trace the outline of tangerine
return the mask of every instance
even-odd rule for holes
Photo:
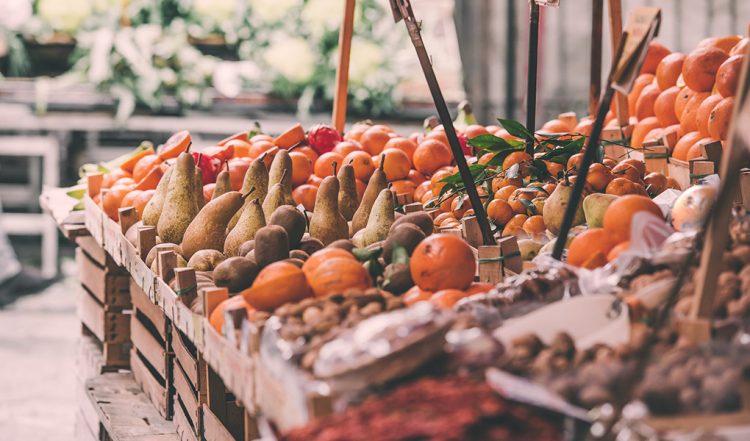
[[[611,236],[615,243],[619,243],[630,239],[632,219],[636,213],[644,211],[651,213],[659,218],[663,219],[663,215],[661,210],[658,205],[651,200],[648,196],[634,195],[625,195],[613,201],[606,210],[603,222],[604,229]]]
[[[452,288],[464,290],[469,287],[473,281],[476,270],[476,261],[471,246],[459,237],[453,235],[439,234],[432,234],[425,239],[415,248],[410,261],[410,272],[415,283],[421,288],[425,290],[435,291]]]

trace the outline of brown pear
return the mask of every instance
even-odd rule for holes
[[[231,191],[231,184],[229,171],[225,169],[218,174],[212,197],[214,199],[230,191]]]
[[[233,256],[240,255],[239,251],[242,245],[246,242],[254,239],[255,235],[258,230],[266,225],[265,216],[257,198],[254,198],[249,205],[245,206],[238,222],[229,232],[224,243],[224,254],[227,256]]]
[[[353,235],[360,230],[364,229],[367,225],[372,207],[381,191],[388,187],[388,181],[383,170],[385,160],[385,156],[381,160],[380,167],[374,171],[369,180],[365,192],[357,210],[352,217],[351,232]]]
[[[340,212],[338,208],[338,202],[339,184],[338,179],[334,176],[327,176],[321,183],[316,196],[314,211],[309,226],[310,237],[320,240],[325,246],[337,240],[348,238],[348,225],[346,220]]]
[[[203,192],[203,186],[202,171],[200,167],[196,167],[194,177],[195,181],[195,185],[194,196],[196,205],[200,211],[205,205],[205,200]]]
[[[338,195],[338,206],[341,213],[347,221],[351,220],[359,205],[358,197],[356,189],[356,183],[353,165],[348,164],[343,166],[342,166],[337,175],[339,181],[340,187]]]
[[[262,202],[266,197],[268,190],[269,173],[264,161],[266,152],[254,160],[246,172],[240,192],[241,191],[244,195],[252,190],[252,199],[257,199]],[[229,229],[234,228],[242,212],[251,203],[251,198],[247,198],[243,206],[235,215],[230,222]]]
[[[195,164],[192,154],[184,152],[178,156],[169,184],[157,226],[157,232],[162,242],[181,243],[186,230],[198,213],[194,192],[195,182]]]
[[[185,232],[181,247],[184,258],[189,259],[199,250],[211,249],[223,251],[227,227],[232,217],[244,203],[243,195],[239,192],[231,191],[206,204],[190,224]]]
[[[171,166],[167,170],[162,177],[157,186],[153,196],[145,206],[142,216],[143,224],[150,226],[156,226],[158,222],[163,206],[172,173],[175,167]]]

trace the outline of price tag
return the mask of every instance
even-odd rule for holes
[[[614,89],[624,94],[629,93],[645,59],[649,44],[658,32],[661,20],[661,12],[659,8],[653,7],[638,7],[630,14],[625,31],[627,35],[620,59],[611,79]]]

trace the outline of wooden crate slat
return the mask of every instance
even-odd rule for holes
[[[193,385],[195,390],[199,390],[199,362],[194,353],[188,348],[188,344],[185,340],[185,336],[175,328],[172,333],[172,348],[176,357],[185,373],[189,382]]]
[[[161,377],[162,382],[166,381],[167,375],[167,365],[168,361],[165,343],[157,340],[141,322],[135,313],[131,318],[131,339],[134,347],[143,358]]]
[[[89,399],[93,403],[101,422],[109,437],[116,441],[133,441],[154,440],[170,441],[178,439],[174,424],[161,417],[147,398],[139,389],[133,380],[133,376],[129,373],[107,373],[90,380],[86,384],[86,392]]]
[[[103,212],[99,206],[94,202],[92,198],[86,195],[83,200],[84,201],[85,221],[85,225],[92,237],[100,246],[103,246],[103,224],[102,222]]]
[[[167,328],[166,317],[162,309],[155,304],[148,298],[143,290],[131,278],[130,283],[131,298],[133,306],[136,309],[147,318],[158,332],[164,342],[166,340]]]
[[[112,258],[116,265],[122,265],[122,252],[120,236],[122,236],[120,225],[116,222],[104,214],[102,217],[103,227],[103,247]]]
[[[203,435],[206,441],[232,441],[236,439],[213,412],[209,408],[205,403],[202,407],[203,411]]]
[[[159,383],[148,369],[134,348],[130,353],[130,364],[134,379],[137,384],[159,413],[164,418],[169,418],[168,396],[168,392],[165,386]]]
[[[198,401],[197,393],[192,387],[178,360],[174,359],[173,375],[174,387],[177,395],[185,409],[186,414],[189,418],[193,425],[195,433],[200,433],[200,408]]]
[[[101,342],[105,342],[105,326],[104,322],[105,318],[103,305],[99,303],[96,299],[85,287],[81,287],[79,295],[79,305],[78,314],[82,322],[96,337]]]
[[[178,395],[175,400],[174,422],[178,437],[182,441],[198,441],[194,428],[186,414],[186,410]]]
[[[106,309],[125,308],[130,306],[129,284],[128,277],[124,275],[113,275],[108,272],[106,268],[99,267],[81,248],[76,248],[76,260],[79,272],[79,280],[98,300],[106,306]]]
[[[77,239],[76,244],[93,260],[101,267],[106,266],[108,262],[107,258],[107,254],[105,250],[100,246],[92,236],[86,236]]]

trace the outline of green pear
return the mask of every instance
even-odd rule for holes
[[[231,183],[229,171],[225,169],[218,174],[212,197],[212,200],[217,198],[222,195],[230,191],[231,191]]]
[[[370,212],[375,201],[382,190],[388,188],[388,181],[383,170],[385,159],[384,156],[381,160],[380,167],[374,171],[370,178],[362,199],[357,209],[352,218],[351,231],[352,235],[366,227],[369,219]]]
[[[381,191],[374,203],[368,219],[368,223],[364,230],[362,238],[364,246],[368,246],[376,242],[384,240],[387,238],[390,229],[395,220],[395,203],[392,191],[387,188]]]
[[[529,261],[538,255],[545,244],[539,241],[531,239],[520,239],[518,242],[519,250],[521,254],[522,260]]]
[[[255,234],[258,230],[266,225],[266,220],[258,199],[254,198],[250,203],[245,206],[237,223],[228,234],[224,243],[224,254],[229,257],[239,255],[239,250],[242,244],[255,238]]]
[[[583,209],[585,216],[585,221],[589,228],[599,228],[603,226],[603,219],[608,207],[614,200],[619,199],[617,195],[606,194],[602,193],[593,193],[593,194],[586,196],[583,202]]]
[[[556,235],[558,234],[573,190],[573,185],[565,182],[560,182],[552,193],[547,199],[544,204],[542,212],[544,223],[548,230]],[[582,207],[582,203],[579,203],[571,226],[581,225],[585,220],[584,213]]]
[[[146,205],[142,215],[142,220],[144,225],[153,226],[157,225],[163,206],[165,197],[168,189],[170,178],[175,167],[174,166],[168,168],[160,180],[152,197]]]
[[[338,196],[338,202],[339,210],[346,220],[351,221],[359,205],[358,197],[356,189],[356,183],[353,165],[348,164],[343,166],[342,166],[337,175],[340,185]]]
[[[232,217],[242,206],[245,200],[240,192],[231,191],[206,204],[189,225],[185,232],[181,245],[183,255],[186,259],[190,259],[194,253],[201,250],[212,249],[219,251],[223,251],[227,227]]]
[[[186,230],[198,213],[195,196],[195,165],[193,157],[189,152],[183,152],[178,157],[171,177],[157,225],[157,233],[163,242],[181,243]]]
[[[253,190],[252,196],[260,201],[264,200],[268,192],[269,173],[264,161],[265,157],[267,153],[264,153],[254,160],[249,167],[244,177],[242,186],[240,191],[245,194]],[[242,212],[250,203],[251,199],[247,198],[244,205],[235,215],[230,222],[229,227],[231,229],[236,225]]]
[[[321,241],[325,246],[339,239],[348,239],[349,228],[346,220],[340,212],[338,208],[338,202],[339,184],[338,179],[334,176],[329,176],[324,178],[319,187],[316,197],[315,205],[313,214],[310,220],[309,227],[310,236]]]

